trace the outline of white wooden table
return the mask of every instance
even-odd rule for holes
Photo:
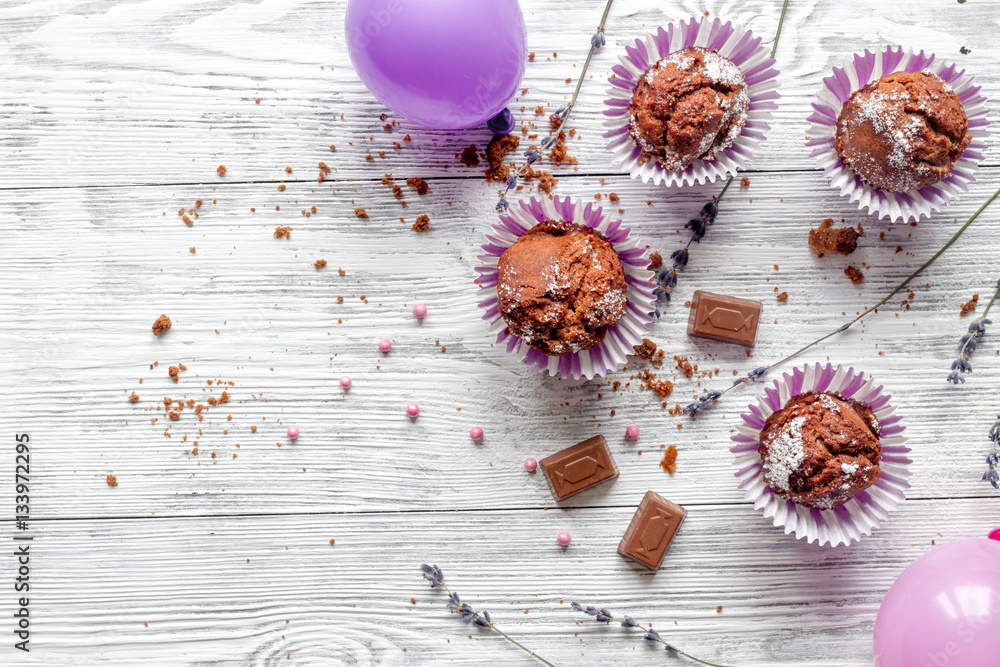
[[[893,304],[802,360],[852,364],[878,376],[905,417],[914,458],[911,496],[879,531],[850,548],[826,549],[787,537],[748,505],[735,485],[728,451],[730,430],[752,393],[739,390],[697,421],[669,416],[651,391],[543,378],[503,353],[481,323],[472,271],[497,193],[455,156],[468,144],[485,147],[488,131],[435,132],[401,122],[390,134],[381,129],[383,109],[355,78],[343,45],[343,0],[81,2],[74,0],[0,1],[0,354],[4,549],[12,545],[14,434],[31,436],[31,653],[13,650],[14,558],[1,559],[0,663],[20,665],[523,664],[531,659],[501,638],[463,626],[419,577],[422,561],[440,564],[452,586],[513,636],[557,664],[659,664],[670,659],[615,626],[596,625],[568,609],[572,599],[652,622],[669,641],[698,657],[731,665],[866,665],[877,606],[897,574],[936,542],[983,536],[1000,522],[1000,495],[981,481],[989,427],[1000,408],[1000,353],[992,329],[965,386],[943,381],[968,319],[957,313],[974,292],[986,298],[997,278],[998,202],[918,282],[908,308]],[[781,356],[871,304],[935,251],[1000,183],[1000,162],[991,150],[976,184],[954,206],[915,227],[868,220],[826,185],[803,144],[810,99],[830,69],[865,48],[894,42],[924,48],[973,71],[994,108],[1000,98],[999,1],[792,2],[777,52],[782,100],[747,187],[733,187],[651,337],[666,350],[721,373],[714,382],[677,378],[671,405]],[[608,22],[608,46],[596,56],[576,114],[578,165],[555,169],[558,195],[619,194],[627,225],[665,256],[687,238],[681,227],[721,185],[667,191],[619,176],[602,144],[600,118],[606,78],[624,44],[666,22],[709,11],[774,39],[780,1],[616,0]],[[522,0],[535,61],[527,66],[519,121],[566,103],[604,3]],[[600,432],[606,434],[622,474],[614,484],[556,507],[540,475],[527,475],[521,464]],[[688,339],[684,303],[697,288],[761,299],[766,314],[752,359],[733,347]],[[650,488],[689,508],[688,519],[656,576],[620,559],[614,549],[643,493]],[[864,223],[866,234],[854,256],[817,258],[807,246],[807,230],[826,217]],[[232,382],[230,404],[209,410],[200,425],[189,408],[164,437],[168,419],[154,409],[164,396],[207,399],[214,378]],[[402,208],[380,178],[428,178],[430,193]],[[658,467],[661,443],[679,447],[678,471],[671,477]],[[160,312],[171,315],[174,329],[155,339],[149,328]],[[200,198],[204,203],[192,228],[176,215]],[[862,268],[867,282],[854,287],[842,271],[849,263]],[[421,212],[430,215],[431,231],[417,235],[409,227]],[[639,443],[624,442],[625,425],[643,427]],[[430,309],[422,325],[409,312],[418,300]],[[315,182],[320,160],[334,168],[326,183]],[[166,373],[180,361],[188,367],[175,385]],[[424,410],[412,423],[403,411],[410,400]],[[561,529],[574,535],[565,551],[554,542]],[[478,446],[467,435],[474,424],[488,434]],[[289,240],[271,236],[279,224],[294,227]],[[290,423],[303,431],[294,445],[283,434]],[[388,336],[395,347],[383,357],[376,344]],[[346,395],[337,382],[345,373],[355,381]]]

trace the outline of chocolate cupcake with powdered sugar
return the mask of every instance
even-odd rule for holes
[[[877,188],[892,192],[906,192],[938,183],[952,172],[954,164],[960,159],[971,141],[968,131],[968,119],[959,96],[938,76],[926,69],[914,72],[895,72],[870,83],[853,93],[843,107],[837,122],[836,148],[841,161],[864,181]]]
[[[656,161],[668,170],[677,171],[684,169],[697,160],[713,160],[718,153],[731,146],[746,123],[750,98],[743,73],[733,62],[713,51],[696,46],[679,50],[656,62],[638,82],[631,101],[629,132],[641,150],[640,162]]]
[[[876,483],[880,476],[881,443],[879,439],[881,424],[868,405],[832,393],[809,392],[792,397],[783,408],[770,415],[760,435],[758,451],[763,462],[763,475],[768,486],[778,495],[813,509],[828,510],[841,506]]]

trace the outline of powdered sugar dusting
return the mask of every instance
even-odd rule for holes
[[[653,158],[669,170],[681,170],[696,160],[713,160],[716,152],[720,152],[732,145],[741,132],[745,123],[750,100],[749,90],[743,73],[735,63],[715,52],[697,47],[693,47],[674,52],[656,62],[644,73],[642,81],[650,87],[659,73],[670,64],[678,70],[687,73],[699,73],[713,85],[724,85],[737,92],[732,98],[714,91],[714,105],[724,113],[719,127],[725,130],[724,136],[718,132],[705,132],[694,151],[679,152],[668,145],[663,148],[638,131],[630,131],[631,135],[648,159]],[[630,126],[635,129],[638,118],[634,107],[630,112]]]
[[[773,431],[764,443],[767,449],[763,464],[767,479],[774,490],[782,492],[789,492],[789,477],[799,470],[805,457],[805,451],[801,432],[806,419],[804,415],[792,419],[789,423],[787,428]]]

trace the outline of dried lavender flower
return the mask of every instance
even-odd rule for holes
[[[660,635],[651,625],[645,627],[629,615],[625,615],[619,626],[627,629],[638,628],[644,632],[643,639],[650,642],[661,643],[668,652],[682,656],[699,663],[713,667],[724,667],[724,666],[702,660],[681,651],[662,639]],[[570,606],[574,611],[581,612],[594,617],[597,622],[607,623],[613,620],[613,615],[608,609],[591,606],[585,606],[573,601]]]
[[[467,603],[462,602],[457,592],[450,591],[444,583],[444,577],[440,568],[435,565],[422,564],[421,568],[423,578],[430,583],[431,588],[442,588],[449,593],[447,608],[452,611],[459,613],[463,622],[472,624],[479,628],[495,632],[514,645],[549,667],[555,667],[552,663],[538,655],[528,648],[508,635],[493,624],[491,616],[488,611],[476,611]]]

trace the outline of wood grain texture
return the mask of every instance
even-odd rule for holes
[[[914,456],[911,498],[877,533],[849,549],[824,550],[797,542],[759,516],[735,488],[727,445],[733,423],[754,392],[740,389],[700,420],[672,417],[627,369],[608,380],[575,383],[537,375],[495,346],[476,306],[475,256],[493,217],[496,190],[455,158],[463,147],[489,140],[483,129],[444,133],[400,123],[390,134],[381,129],[383,109],[356,80],[342,44],[343,0],[82,2],[51,0],[0,4],[0,267],[0,423],[4,434],[31,433],[36,582],[32,664],[445,664],[530,664],[500,639],[468,633],[419,579],[419,563],[434,560],[466,598],[498,614],[520,639],[559,664],[645,664],[664,659],[614,627],[578,626],[567,602],[575,598],[676,629],[676,644],[695,655],[737,665],[870,665],[870,636],[879,600],[897,574],[935,541],[981,536],[1000,522],[1000,497],[981,481],[989,427],[1000,406],[1000,349],[988,336],[967,384],[955,388],[943,381],[969,319],[957,311],[976,292],[985,300],[996,281],[997,203],[905,295],[801,360],[851,364],[879,377],[904,417]],[[699,366],[694,379],[665,366],[660,375],[677,383],[668,408],[782,356],[866,308],[933,253],[1000,184],[1000,162],[991,150],[977,182],[955,205],[914,227],[868,220],[827,185],[802,146],[810,100],[824,75],[855,52],[893,41],[924,48],[969,68],[991,101],[1000,97],[1000,53],[994,46],[1000,3],[792,2],[778,50],[782,101],[747,187],[733,186],[650,338]],[[604,79],[624,44],[661,24],[708,10],[772,38],[781,4],[617,0],[578,110],[577,165],[556,168],[556,193],[614,206],[634,233],[665,256],[687,239],[683,225],[721,185],[666,191],[617,175],[599,136]],[[558,108],[569,94],[600,8],[554,0],[522,0],[536,61],[528,65],[520,121],[545,123],[533,107]],[[542,478],[522,471],[525,456],[541,456],[604,432],[622,474],[613,484],[556,506]],[[620,559],[614,549],[641,495],[650,488],[689,508],[689,519],[655,578]],[[687,337],[685,302],[697,288],[760,299],[765,313],[754,354]],[[855,255],[817,258],[806,244],[807,231],[826,216],[865,227]],[[166,435],[162,399],[219,397],[219,378],[233,399],[198,418],[187,408]],[[405,186],[404,208],[380,178],[427,177],[431,191],[422,198]],[[679,446],[678,472],[670,477],[658,467],[660,444]],[[170,314],[174,328],[155,339],[148,328],[160,313]],[[575,536],[570,550],[557,550],[553,536],[565,528]],[[855,287],[842,272],[848,264],[861,268],[867,281]],[[191,228],[177,214],[204,201]],[[423,212],[432,218],[429,232],[409,231]],[[643,428],[638,444],[623,440],[629,423]],[[321,159],[335,170],[323,184],[315,181]],[[429,306],[422,324],[409,312],[417,300]],[[175,385],[166,372],[179,361],[188,366]],[[303,433],[293,446],[283,434],[293,422]],[[0,618],[10,618],[12,595],[2,594]],[[474,424],[488,434],[478,446],[467,435]],[[422,406],[415,422],[404,415],[409,400]],[[273,238],[279,224],[293,227],[290,239]],[[388,356],[376,349],[382,337],[395,341]],[[2,486],[0,504],[11,507],[12,488]],[[355,381],[346,394],[337,382],[345,373]]]
[[[441,563],[449,586],[477,609],[490,611],[499,628],[559,664],[662,664],[664,654],[614,624],[604,626],[568,608],[573,599],[650,623],[669,641],[695,656],[748,667],[778,665],[856,666],[870,663],[870,635],[882,593],[910,561],[942,541],[976,533],[995,502],[982,499],[907,502],[888,527],[851,549],[832,551],[783,538],[748,506],[711,505],[691,510],[659,572],[654,575],[614,553],[634,509],[630,507],[539,511],[334,514],[288,517],[220,517],[134,521],[96,520],[36,522],[34,575],[40,583],[35,591],[33,652],[18,665],[162,664],[263,665],[290,664],[355,665],[380,664],[531,664],[518,649],[466,625],[446,609],[447,593],[431,590],[420,578],[420,562]],[[555,545],[553,530],[571,530],[575,543],[566,551]]]

